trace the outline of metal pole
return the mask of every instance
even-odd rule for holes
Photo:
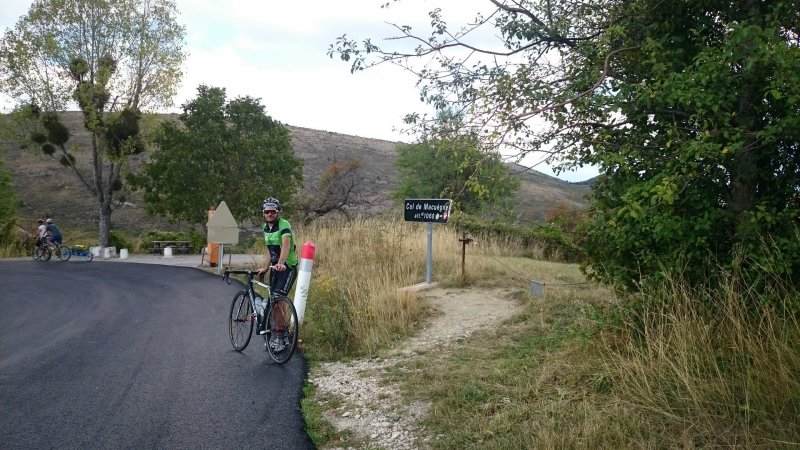
[[[221,267],[223,263],[224,244],[220,242],[219,247],[219,257],[217,265],[217,273],[220,274],[221,272]]]
[[[427,232],[428,236],[427,243],[427,275],[426,280],[428,284],[432,284],[432,235],[433,225],[430,221],[427,224],[428,229]]]

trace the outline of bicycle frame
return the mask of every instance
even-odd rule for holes
[[[230,274],[242,274],[246,276],[246,288],[238,292],[232,301],[229,319],[229,333],[234,350],[241,352],[246,348],[252,337],[254,325],[256,334],[264,337],[265,350],[275,362],[281,364],[286,362],[292,355],[297,345],[299,332],[299,322],[297,318],[296,310],[291,302],[286,296],[273,293],[269,284],[254,279],[255,271],[249,270],[231,270],[226,267],[222,280],[230,284]],[[263,309],[256,308],[256,287],[262,287],[267,293],[263,299]],[[270,265],[270,272],[275,268]]]
[[[255,302],[256,291],[254,285],[260,286],[266,290],[267,294],[262,300],[266,302],[262,315],[267,311],[267,307],[270,307],[272,303],[271,297],[272,297],[271,287],[269,285],[259,281],[254,278],[256,272],[244,270],[230,270],[226,268],[224,276],[225,281],[229,283],[229,274],[241,274],[246,275],[247,279],[246,281],[248,300],[250,304],[251,310],[257,313],[257,310]],[[263,320],[263,317],[255,317],[256,320]],[[270,266],[270,272],[274,267]]]

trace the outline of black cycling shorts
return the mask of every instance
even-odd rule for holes
[[[273,292],[284,295],[288,295],[296,278],[297,266],[290,266],[286,265],[286,270],[279,272],[272,269],[271,273],[270,285]]]

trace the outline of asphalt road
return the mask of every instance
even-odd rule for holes
[[[0,448],[226,448],[306,449],[314,447],[305,430],[299,404],[307,365],[299,351],[284,365],[274,364],[263,350],[263,339],[254,339],[243,353],[234,352],[228,339],[227,322],[231,299],[241,285],[235,281],[229,286],[217,276],[193,268],[131,263],[0,260]]]

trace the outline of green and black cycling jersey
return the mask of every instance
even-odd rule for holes
[[[280,253],[282,238],[285,234],[290,236],[290,244],[289,251],[285,263],[288,266],[296,266],[298,262],[294,237],[290,223],[281,217],[276,224],[272,227],[267,223],[264,224],[263,229],[265,243],[271,258],[271,264],[277,264]]]

